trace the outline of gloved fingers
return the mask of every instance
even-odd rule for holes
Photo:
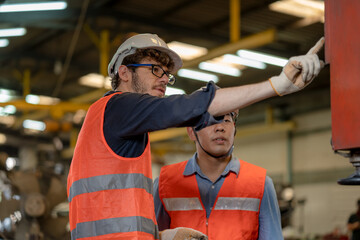
[[[310,74],[311,68],[311,63],[308,58],[303,58],[301,62],[302,70],[301,69],[302,75],[302,80],[304,83],[305,84],[308,80]]]
[[[318,56],[315,54],[311,55],[310,55],[312,59],[313,72],[312,72],[311,76],[309,76],[311,82],[318,74],[319,74],[324,65],[324,62],[319,60]]]
[[[174,229],[178,229],[178,231],[174,238],[174,240],[177,239],[196,240],[207,240],[207,236],[201,232],[194,229],[181,227],[176,228]]]
[[[315,54],[314,70],[314,75],[317,76],[320,72],[324,65],[323,61],[319,60],[318,56]]]
[[[324,68],[325,65],[329,63],[325,63],[323,60],[319,60],[320,66],[320,71],[323,67]]]
[[[317,76],[322,68],[322,67],[324,64],[322,60],[321,62],[316,54],[312,54],[312,55],[305,55],[303,61],[301,61],[303,66],[302,73],[303,81],[307,83]]]
[[[308,61],[309,69],[306,80],[306,83],[312,80],[317,74],[316,72],[318,72],[317,67],[317,66],[319,62],[318,58],[316,54],[311,54],[313,55],[309,55]]]
[[[306,55],[315,54],[317,54],[322,48],[325,42],[325,38],[323,37],[321,38],[320,38],[316,44],[308,51]]]
[[[160,237],[160,240],[206,240],[208,239],[206,235],[201,232],[190,228],[182,227],[178,227],[174,229],[167,229],[159,233]]]

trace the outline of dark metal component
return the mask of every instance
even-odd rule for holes
[[[355,151],[357,152],[352,151],[349,153],[341,153],[337,151],[334,152],[345,157],[349,157],[349,160],[352,165],[356,168],[355,173],[346,178],[340,179],[338,180],[338,184],[343,185],[360,185],[360,151]]]

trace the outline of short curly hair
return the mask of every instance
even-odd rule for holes
[[[131,55],[127,56],[123,59],[122,65],[135,64],[137,64],[141,62],[144,58],[149,58],[154,60],[162,65],[166,67],[171,71],[172,70],[174,66],[174,62],[173,61],[169,56],[169,55],[156,49],[137,49],[135,53]],[[111,85],[113,90],[117,89],[117,88],[120,84],[121,80],[118,74],[116,74],[116,76],[111,79]],[[135,71],[134,68],[133,71]]]

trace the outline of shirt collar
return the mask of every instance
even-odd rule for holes
[[[183,173],[184,176],[188,176],[196,173],[200,175],[201,176],[203,176],[203,173],[202,173],[198,164],[196,160],[197,156],[197,153],[195,153],[189,160],[186,165],[185,169]],[[224,176],[230,172],[228,171],[231,171],[235,173],[238,176],[240,168],[240,163],[238,159],[235,157],[233,155],[230,161],[224,170],[222,174],[222,176]]]

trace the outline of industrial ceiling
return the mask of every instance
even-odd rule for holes
[[[202,58],[208,61],[210,52],[213,56],[226,53],[235,53],[236,45],[285,58],[306,53],[317,40],[324,35],[324,24],[320,21],[305,22],[303,18],[271,10],[269,6],[276,1],[268,0],[174,0],[170,1],[154,0],[67,0],[67,9],[54,11],[21,12],[1,13],[0,28],[23,27],[27,30],[25,36],[9,38],[9,46],[0,49],[0,88],[14,91],[18,97],[15,101],[18,111],[13,115],[17,118],[13,124],[1,123],[0,131],[8,136],[8,142],[1,148],[14,149],[30,142],[47,143],[57,137],[66,145],[70,145],[75,141],[70,129],[81,127],[81,121],[73,122],[77,110],[86,110],[89,104],[101,97],[107,90],[88,87],[79,84],[79,78],[90,73],[106,74],[106,65],[122,41],[134,33],[156,33],[167,42],[178,41],[207,48],[209,53]],[[326,67],[310,86],[303,91],[287,96],[273,98],[246,108],[240,112],[239,125],[245,125],[251,122],[265,121],[265,110],[271,108],[276,121],[287,121],[294,115],[306,112],[330,107],[329,67]],[[217,84],[221,87],[226,87],[259,82],[281,73],[281,67],[268,65],[262,70],[251,68],[243,69],[241,77],[234,77],[218,74],[220,80]],[[41,107],[23,103],[24,96],[28,93],[59,98],[62,101],[53,107]],[[48,121],[48,131],[36,135],[25,132],[22,128],[21,121],[28,119]],[[191,93],[205,83],[177,76],[175,87],[183,89],[187,93]],[[232,10],[236,2],[240,3],[237,19],[239,34],[234,36],[234,23]],[[184,62],[184,67],[191,69],[198,69],[198,60]],[[319,58],[325,58],[322,51]],[[4,4],[10,1],[0,1]]]

